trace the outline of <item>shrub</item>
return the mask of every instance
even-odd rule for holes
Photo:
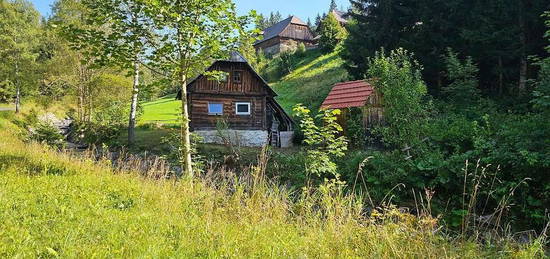
[[[384,102],[384,119],[387,125],[376,129],[376,132],[381,135],[383,140],[386,145],[400,147],[418,145],[425,136],[424,127],[427,121],[427,107],[423,100],[428,92],[425,84],[422,79],[420,66],[406,50],[401,49],[397,49],[386,55],[383,50],[376,53],[375,57],[369,60],[369,68],[367,73],[369,77],[374,79],[375,88],[382,94]]]
[[[347,148],[348,141],[344,136],[339,136],[343,130],[341,126],[337,123],[337,116],[340,115],[340,110],[322,110],[315,118],[321,122],[321,126],[316,126],[314,119],[310,115],[310,110],[299,104],[293,108],[297,118],[300,117],[300,127],[304,134],[304,143],[308,145],[305,168],[308,175],[314,175],[321,178],[328,177],[339,177],[338,173],[337,166],[334,160],[343,157]]]
[[[326,53],[332,52],[340,42],[346,38],[347,34],[346,30],[340,24],[336,19],[332,13],[329,13],[324,20],[320,23],[319,34],[320,36],[319,41],[319,45],[321,49]]]
[[[31,135],[31,139],[54,147],[60,148],[65,145],[65,137],[60,133],[58,128],[51,124],[47,122],[39,122],[32,131]]]

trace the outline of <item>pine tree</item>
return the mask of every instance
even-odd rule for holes
[[[329,13],[337,9],[337,5],[335,1],[336,0],[331,0],[331,2],[329,8]]]
[[[473,62],[472,58],[468,57],[462,61],[458,57],[457,53],[448,48],[448,52],[445,58],[446,70],[447,74],[447,78],[450,83],[442,89],[444,95],[452,106],[456,108],[459,111],[465,111],[475,106],[479,100],[480,93],[478,87],[479,87],[478,74],[479,70]]]
[[[322,19],[319,13],[318,13],[315,19],[314,27],[318,29],[319,28],[322,21]]]
[[[479,65],[480,85],[484,87],[483,92],[506,92],[506,86],[511,86],[514,91],[525,88],[525,81],[536,72],[536,67],[529,64],[526,57],[533,55],[546,55],[543,50],[544,44],[543,35],[545,31],[541,15],[548,7],[547,0],[520,1],[512,0],[479,1],[457,0],[403,0],[399,1],[377,0],[352,0],[352,17],[356,22],[348,26],[349,36],[345,42],[342,56],[346,62],[348,72],[355,78],[362,78],[367,68],[367,58],[373,56],[375,51],[383,47],[388,50],[402,47],[414,53],[417,58],[424,66],[423,74],[431,93],[439,94],[444,81],[445,63],[441,57],[445,55],[447,46],[465,56],[471,56],[473,61]]]

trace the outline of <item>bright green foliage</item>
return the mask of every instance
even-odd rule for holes
[[[320,36],[319,41],[319,45],[322,50],[326,53],[332,52],[342,40],[346,38],[348,32],[340,24],[336,19],[333,13],[329,13],[326,17],[321,23],[320,27],[318,30]]]
[[[402,49],[391,51],[388,56],[383,50],[377,53],[375,57],[369,61],[368,77],[372,79],[376,89],[383,95],[384,115],[384,119],[388,126],[377,129],[381,134],[386,145],[399,147],[417,144],[425,137],[424,127],[427,117],[426,105],[423,102],[427,89],[421,77],[421,70],[419,65],[408,52]]]
[[[25,0],[8,1],[2,0],[0,3],[0,81],[9,81],[15,87],[16,109],[19,109],[20,96],[33,94],[37,87],[37,78],[34,72],[37,68],[35,62],[38,56],[37,49],[40,26],[40,15],[33,7],[31,3]]]
[[[0,82],[0,103],[8,103],[12,101],[14,96],[15,96],[15,88],[12,82],[8,80],[7,80]]]
[[[449,49],[445,60],[447,68],[447,77],[450,82],[449,85],[443,88],[442,92],[450,104],[460,110],[468,110],[475,107],[479,102],[480,96],[480,92],[478,88],[478,69],[471,57],[467,57],[464,61],[461,61],[456,53]]]
[[[63,147],[65,143],[65,139],[63,135],[59,133],[59,129],[53,125],[47,122],[40,122],[34,126],[33,132],[31,136],[31,139],[45,144],[51,146],[59,148]]]
[[[300,128],[304,136],[303,142],[309,146],[307,151],[306,172],[310,175],[315,175],[319,177],[338,177],[338,172],[335,160],[344,156],[348,142],[345,136],[339,136],[343,130],[337,121],[337,117],[341,114],[341,110],[327,110],[323,109],[314,119],[310,114],[311,111],[302,105],[299,104],[294,107],[295,116],[300,118]],[[315,120],[320,121],[321,125],[316,125]]]
[[[66,32],[71,35],[74,47],[84,52],[89,59],[95,59],[95,62],[100,65],[118,65],[120,68],[129,70],[134,79],[128,128],[129,144],[133,144],[135,138],[134,129],[136,123],[137,107],[139,98],[138,94],[140,89],[139,78],[141,64],[146,61],[146,51],[151,48],[150,42],[156,42],[150,32],[152,25],[151,19],[146,16],[144,3],[137,0],[125,0],[121,1],[117,0],[100,1],[94,0],[85,0],[81,2],[89,11],[85,17],[87,26],[80,28],[69,25]]]

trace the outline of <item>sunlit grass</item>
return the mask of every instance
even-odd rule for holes
[[[181,102],[175,99],[175,95],[169,95],[164,97],[157,100],[151,102],[147,102],[142,105],[143,109],[143,113],[140,117],[139,120],[140,124],[147,123],[177,124],[180,114],[181,106]]]
[[[0,257],[12,258],[45,257],[112,258],[143,257],[154,258],[177,257],[196,257],[217,258],[222,257],[347,258],[454,258],[515,257],[528,258],[542,255],[540,245],[522,246],[513,244],[503,247],[487,247],[471,242],[452,239],[434,231],[434,219],[420,218],[390,210],[373,217],[365,217],[363,205],[357,200],[341,194],[337,189],[330,188],[299,196],[273,184],[231,177],[226,178],[183,180],[158,180],[146,179],[131,171],[123,174],[112,171],[108,162],[98,163],[51,150],[39,144],[21,142],[12,132],[16,128],[0,116],[0,213]],[[229,172],[212,172],[215,177]]]
[[[309,56],[303,59],[308,61],[300,64],[297,68],[277,82],[270,84],[278,95],[277,100],[285,109],[287,112],[291,112],[293,106],[299,103],[301,103],[313,110],[317,110],[332,88],[334,84],[348,79],[348,75],[346,71],[343,67],[344,62],[339,56],[338,52],[326,54],[322,54],[318,51],[309,51],[305,54]]]

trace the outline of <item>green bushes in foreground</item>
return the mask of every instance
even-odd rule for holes
[[[426,216],[417,217],[391,209],[377,209],[368,216],[360,199],[344,195],[343,190],[327,182],[317,189],[294,193],[263,180],[261,162],[245,176],[238,177],[227,171],[208,172],[200,178],[179,181],[145,179],[131,172],[115,174],[110,168],[109,163],[96,163],[64,153],[58,153],[36,143],[23,143],[8,132],[10,127],[0,118],[0,195],[0,257],[254,257],[305,257],[324,258],[345,257],[368,258],[476,258],[489,257],[530,258],[544,256],[544,240],[540,239],[531,245],[522,245],[506,242],[490,242],[486,245],[477,244],[464,238],[450,238],[440,229],[436,219]]]

